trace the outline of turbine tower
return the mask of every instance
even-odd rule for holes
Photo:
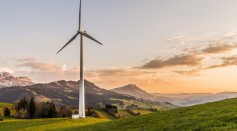
[[[93,41],[97,43],[102,45],[102,43],[98,41],[94,38],[88,34],[87,35],[86,31],[81,31],[81,0],[80,0],[79,11],[79,25],[77,33],[56,53],[58,54],[60,52],[73,41],[76,39],[79,34],[80,36],[80,81],[79,98],[79,116],[77,117],[81,118],[85,118],[85,99],[84,82],[84,56],[83,58],[84,51],[84,47],[83,38],[84,36]]]

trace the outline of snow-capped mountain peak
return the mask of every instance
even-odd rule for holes
[[[4,72],[0,73],[0,88],[15,86],[23,86],[32,85],[34,84],[30,78],[26,77],[15,77],[9,73],[7,72]]]

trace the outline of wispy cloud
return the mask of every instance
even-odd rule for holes
[[[220,41],[213,44],[210,44],[207,48],[203,49],[202,52],[208,54],[208,53],[210,54],[214,54],[223,53],[229,51],[230,51],[237,48],[237,44],[235,43],[233,43],[223,42]]]
[[[143,68],[162,68],[174,66],[196,66],[201,64],[202,58],[201,59],[198,55],[192,54],[187,54],[183,55],[177,55],[173,57],[167,59],[163,59],[157,58],[147,63],[140,67]]]
[[[9,69],[11,68],[4,67],[0,67],[0,72],[6,72],[13,73],[13,70]]]
[[[183,75],[192,76],[196,76],[201,75],[199,73],[201,69],[202,71],[202,68],[200,67],[195,69],[189,70],[185,70],[177,71],[173,71],[173,72]]]
[[[15,67],[20,68],[27,68],[27,70],[22,70],[22,69],[15,72],[15,74],[20,75],[26,75],[30,77],[38,82],[46,82],[64,79],[65,80],[78,80],[79,68],[80,67],[76,66],[75,67],[71,69],[67,69],[65,65],[59,66],[51,62],[47,61],[42,61],[38,59],[34,58],[22,58],[24,59],[19,59],[17,60],[19,64]]]
[[[19,62],[24,62],[37,61],[38,59],[34,57],[28,57],[26,58],[20,58],[15,60]]]
[[[237,56],[232,56],[230,57],[225,57],[221,58],[222,62],[222,64],[217,65],[213,65],[206,68],[204,69],[211,69],[215,68],[224,67],[230,66],[237,65]]]
[[[228,39],[232,39],[237,36],[237,31],[235,30],[230,32],[229,32],[223,36],[223,38]]]
[[[201,38],[197,38],[188,36],[178,36],[170,38],[164,41],[168,43],[173,43],[177,45],[182,45],[188,43],[200,42],[201,40]]]

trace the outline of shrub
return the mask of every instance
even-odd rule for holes
[[[20,109],[20,110],[16,112],[15,117],[19,119],[24,119],[29,118],[29,115],[27,109]]]
[[[4,116],[9,117],[10,115],[10,110],[7,106],[4,110]]]
[[[71,107],[67,106],[61,106],[63,107],[59,108],[57,117],[58,116],[59,117],[71,117],[72,113],[72,111]],[[77,112],[77,114],[78,114],[78,113]]]
[[[74,114],[79,114],[79,112],[77,108],[74,112]]]

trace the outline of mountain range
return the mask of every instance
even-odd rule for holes
[[[76,107],[78,106],[78,103],[79,81],[70,81],[60,80],[62,81],[57,81],[48,83],[40,84],[35,84],[24,86],[17,86],[19,85],[10,87],[0,88],[0,101],[4,102],[13,103],[17,100],[22,99],[20,98],[26,97],[28,100],[29,98],[34,97],[36,101],[40,102],[45,101],[53,101],[55,104],[60,105],[68,105]],[[132,107],[145,108],[150,108],[169,109],[177,107],[169,103],[163,102],[154,102],[149,100],[137,98],[133,96],[126,95],[117,93],[116,92],[104,89],[97,86],[95,84],[85,80],[85,89],[86,95],[85,93],[86,101],[86,106],[93,107],[103,106],[107,104],[113,104],[117,106],[119,108],[128,108]]]
[[[85,80],[85,84],[86,100],[87,106],[101,106],[107,104],[115,104],[120,108],[124,108],[133,106],[141,108],[150,108],[151,106],[166,109],[173,108],[177,106],[188,106],[200,104],[222,100],[237,97],[237,92],[226,92],[213,94],[211,93],[193,93],[171,94],[149,93],[134,84],[130,84],[120,87],[109,90],[104,89],[97,86],[95,84]],[[26,98],[34,97],[38,101],[52,101],[57,104],[62,104],[74,106],[78,106],[78,102],[79,82],[75,81],[64,81],[64,80],[47,83],[41,84],[34,84],[30,78],[26,77],[15,77],[10,74],[6,72],[0,73],[0,101],[12,103],[17,100],[23,97],[28,97]]]
[[[10,74],[11,73],[6,72],[2,72],[0,75],[0,88],[10,87],[15,86],[23,86],[32,85],[34,84],[30,78],[26,77],[15,77]]]
[[[181,107],[189,106],[211,102],[218,101],[226,99],[233,98],[237,97],[237,92],[229,92],[215,93],[217,94],[211,93],[190,93],[172,94],[167,94],[153,93],[149,93],[144,90],[143,90],[135,85],[131,84],[121,87],[112,89],[111,91],[114,91],[118,93],[136,97],[158,102],[168,102],[178,106],[183,106]]]

